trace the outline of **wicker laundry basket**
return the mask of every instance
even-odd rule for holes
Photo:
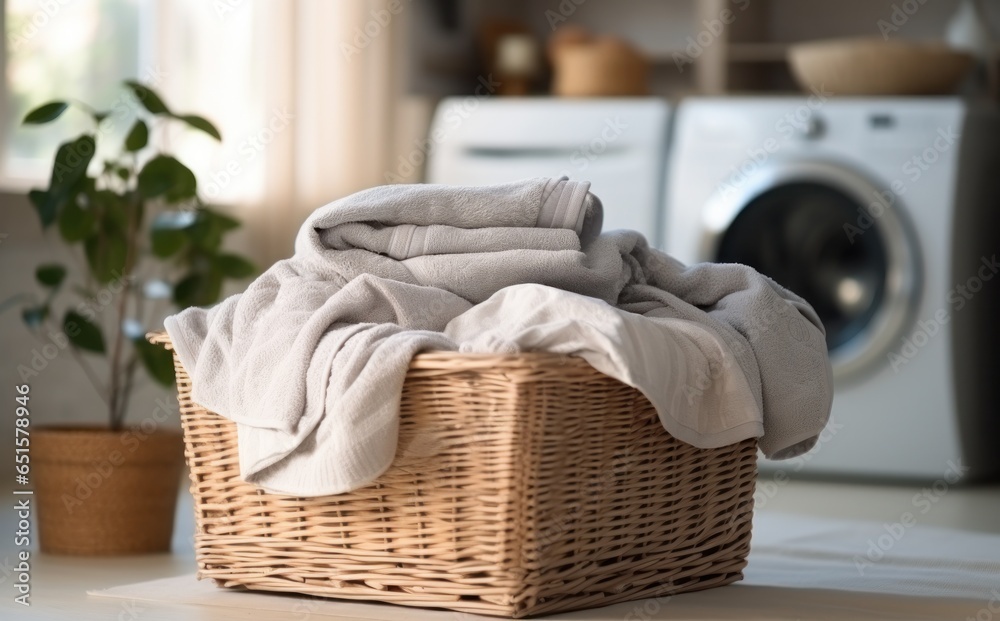
[[[540,353],[511,356],[476,356],[429,352],[413,358],[403,390],[398,448],[392,467],[371,486],[334,497],[297,498],[266,493],[239,479],[236,425],[190,400],[190,378],[175,357],[180,405],[196,515],[196,550],[200,578],[212,578],[221,586],[450,609],[463,612],[519,617],[592,607],[725,585],[741,578],[749,548],[756,461],[756,441],[749,440],[719,449],[697,449],[666,434],[650,404],[639,392],[596,371],[580,359]],[[150,340],[171,347],[166,334],[155,334]]]

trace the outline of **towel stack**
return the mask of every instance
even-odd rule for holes
[[[476,187],[409,185],[376,187],[319,208],[299,230],[294,257],[276,263],[241,293],[210,309],[190,308],[166,320],[166,327],[193,382],[192,396],[198,403],[238,423],[241,476],[269,491],[305,496],[342,493],[369,484],[390,465],[395,452],[400,394],[411,356],[429,350],[493,353],[548,351],[584,357],[596,369],[642,391],[653,404],[666,430],[682,441],[709,449],[757,436],[766,456],[788,458],[811,449],[829,416],[833,385],[822,324],[807,302],[744,265],[703,264],[687,267],[650,247],[640,234],[630,231],[601,232],[602,206],[585,183],[561,178]]]

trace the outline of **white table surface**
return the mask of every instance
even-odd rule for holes
[[[133,601],[87,596],[86,591],[191,573],[196,569],[192,546],[193,518],[189,496],[185,493],[180,504],[172,554],[110,558],[78,558],[32,554],[31,608],[14,604],[15,594],[8,568],[16,562],[13,535],[16,520],[9,502],[0,514],[0,527],[4,533],[0,539],[0,620],[104,620],[133,621],[271,619],[306,621],[302,613],[265,613],[244,609]],[[769,477],[764,473],[758,493],[759,511],[785,513],[826,518],[845,518],[894,523],[903,513],[914,510],[914,499],[925,492],[926,486],[857,484],[810,481],[784,481],[775,487],[766,487]],[[1000,534],[1000,485],[971,487],[953,487],[937,497],[927,511],[919,515],[919,525],[954,528],[968,531]],[[618,619],[595,612],[588,619]],[[456,618],[455,613],[442,612],[442,618]],[[406,617],[401,608],[399,619]]]

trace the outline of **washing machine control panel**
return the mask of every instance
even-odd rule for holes
[[[817,140],[823,137],[826,131],[826,124],[822,117],[813,114],[806,123],[802,135],[803,138],[809,140]]]

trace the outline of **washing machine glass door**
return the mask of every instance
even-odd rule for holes
[[[717,229],[711,240],[715,261],[750,265],[806,299],[815,309],[823,323],[836,377],[843,378],[867,372],[886,362],[886,354],[909,323],[918,281],[913,240],[900,216],[897,200],[852,171],[829,164],[797,163],[767,171],[742,195],[710,206],[706,213]]]

